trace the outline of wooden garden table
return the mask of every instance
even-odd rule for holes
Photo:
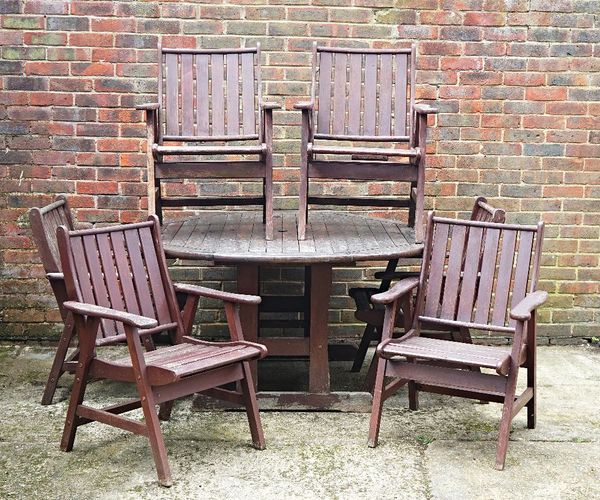
[[[415,243],[414,230],[393,220],[366,217],[345,212],[315,211],[310,212],[305,241],[297,240],[297,211],[281,211],[274,214],[274,240],[264,240],[264,228],[261,212],[230,211],[215,213],[208,213],[198,218],[164,224],[162,231],[164,249],[168,257],[212,261],[216,264],[237,266],[238,293],[259,294],[259,266],[297,265],[309,267],[307,277],[310,281],[310,320],[308,337],[286,338],[259,337],[258,307],[242,307],[241,314],[245,337],[248,341],[259,341],[267,346],[270,355],[283,356],[309,356],[309,392],[258,393],[262,407],[270,407],[264,400],[270,400],[273,408],[349,409],[349,394],[330,392],[328,348],[328,310],[332,281],[332,267],[346,266],[365,260],[387,260],[421,255],[423,245]]]

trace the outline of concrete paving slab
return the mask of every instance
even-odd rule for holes
[[[78,497],[101,498],[353,498],[599,498],[600,428],[598,405],[600,398],[600,349],[567,347],[539,349],[539,414],[537,430],[526,430],[524,416],[518,416],[513,427],[505,472],[493,470],[500,405],[422,394],[420,411],[408,412],[406,392],[401,391],[384,405],[380,446],[371,450],[366,445],[369,417],[368,413],[262,412],[267,451],[253,450],[244,412],[194,411],[191,397],[177,403],[170,422],[162,424],[175,483],[171,490],[158,487],[147,439],[96,423],[80,428],[72,454],[58,451],[71,378],[62,379],[56,404],[44,407],[38,404],[52,357],[52,349],[32,346],[0,346],[0,466],[0,498],[72,498],[75,487]],[[135,390],[125,383],[91,384],[88,394],[90,404],[103,405],[135,395]],[[349,365],[335,364],[336,380],[344,380],[344,389],[361,386],[364,373],[348,375]]]
[[[425,462],[431,486],[430,492],[433,499],[546,499],[575,499],[588,500],[600,498],[600,448],[594,443],[537,442],[511,442],[504,472],[494,470],[495,441],[481,442],[436,441],[429,446],[425,455]]]

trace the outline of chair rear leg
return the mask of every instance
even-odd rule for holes
[[[409,405],[409,409],[413,411],[418,410],[419,406],[418,390],[417,383],[412,380],[408,381]],[[409,362],[416,363],[416,360],[412,359],[409,359]]]
[[[353,372],[359,372],[364,362],[370,344],[374,337],[375,327],[372,325],[367,324],[362,337],[356,353],[352,367],[350,371]]]
[[[255,390],[249,363],[245,361],[241,363],[244,374],[244,378],[240,380],[241,388],[251,433],[253,445],[256,449],[263,450],[265,449],[266,445],[261,422]]]
[[[71,395],[60,445],[60,450],[68,452],[72,450],[78,425],[79,419],[77,415],[77,408],[83,401],[88,379],[88,373],[93,351],[93,347],[82,345],[80,350],[77,368],[75,374],[75,380],[71,391]]]
[[[376,447],[378,443],[378,439],[380,428],[381,417],[383,402],[383,392],[385,385],[385,373],[387,364],[387,360],[381,358],[377,358],[377,365],[375,383],[373,393],[373,399],[368,440],[368,446],[372,448]]]
[[[74,332],[74,325],[71,314],[69,314],[65,321],[64,327],[58,345],[53,362],[44,391],[41,402],[42,405],[47,405],[51,404],[60,378],[64,372],[63,365],[66,359],[67,352]]]

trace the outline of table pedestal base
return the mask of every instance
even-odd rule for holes
[[[259,407],[260,411],[333,411],[346,412],[369,413],[372,405],[372,395],[367,392],[331,392],[322,394],[290,391],[281,392],[269,391],[257,392]],[[193,410],[201,411],[224,410],[244,410],[244,408],[234,403],[218,400],[199,394],[194,397]]]

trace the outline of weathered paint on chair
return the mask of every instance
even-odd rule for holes
[[[239,316],[239,304],[259,304],[260,297],[229,293],[192,285],[172,285],[161,241],[157,216],[150,216],[149,222],[71,232],[63,226],[57,232],[68,298],[62,306],[73,314],[80,345],[80,353],[60,448],[67,452],[72,449],[77,428],[94,420],[149,437],[160,484],[171,485],[171,475],[155,405],[161,404],[160,418],[169,419],[173,400],[193,393],[205,391],[215,397],[242,404],[246,407],[254,446],[262,450],[265,445],[253,384],[248,362],[266,356],[265,346],[244,341]],[[200,297],[223,300],[232,342],[206,342],[188,336]],[[83,400],[87,382],[89,378],[126,381],[136,385],[140,399],[99,409],[84,405]],[[107,359],[97,355],[97,338],[99,330],[124,338],[129,349],[129,356],[121,359]],[[175,345],[143,353],[141,340],[157,332],[174,331]],[[124,417],[119,414],[141,407],[144,415],[143,422]],[[241,392],[219,389],[221,385],[239,381]],[[175,292],[187,295],[183,313],[179,311]]]
[[[388,291],[371,296],[373,302],[385,305],[383,340],[377,348],[377,371],[369,435],[369,446],[377,446],[383,401],[408,381],[410,409],[418,409],[418,391],[431,392],[502,403],[503,407],[496,457],[496,468],[504,467],[511,421],[521,408],[527,405],[527,424],[529,428],[535,427],[535,310],[547,300],[547,292],[536,291],[543,236],[543,222],[530,226],[474,221],[462,221],[433,216],[431,212],[428,222],[424,259],[419,279],[412,277],[399,282]],[[454,329],[475,329],[512,336],[512,346],[485,346],[425,337],[421,335],[421,327],[432,324]],[[394,323],[399,302],[418,287],[412,327],[402,338],[393,338]],[[515,394],[519,367],[527,369],[527,387],[520,395]],[[494,374],[474,371],[474,367],[492,369]],[[385,377],[394,377],[394,381],[385,386]]]
[[[423,241],[423,208],[426,154],[427,115],[438,112],[432,107],[415,104],[415,47],[392,49],[361,49],[321,47],[314,43],[311,95],[310,101],[296,104],[296,108],[302,111],[300,206],[299,211],[299,239],[304,240],[306,236],[306,224],[309,204],[396,207],[408,207],[410,224],[414,225],[417,241]],[[309,179],[370,180],[399,181],[411,183],[408,198],[351,198],[336,196],[312,196],[309,192]],[[351,141],[387,143],[385,147],[366,147],[327,145],[327,141]],[[349,160],[317,159],[321,155],[350,156]],[[388,161],[390,157],[404,157],[408,161],[401,163]],[[403,150],[393,146],[403,143],[407,146]]]

